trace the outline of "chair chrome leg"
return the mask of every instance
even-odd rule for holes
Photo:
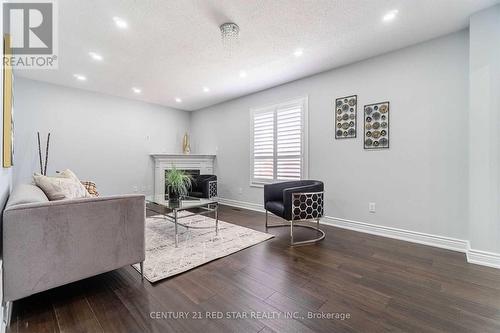
[[[295,221],[297,222],[294,226],[293,221],[287,221],[287,223],[277,224],[271,224],[267,225],[267,228],[282,227],[290,227],[290,238],[291,240],[290,245],[292,246],[305,245],[319,242],[325,238],[325,232],[318,227],[309,225],[299,224],[297,223],[303,222],[307,222],[309,221]],[[303,241],[294,242],[293,230],[298,227],[303,228],[307,228],[316,231],[320,235],[316,238]],[[316,219],[316,225],[319,226],[319,219]],[[314,222],[310,219],[309,222]]]
[[[216,237],[218,234],[219,229],[218,225],[219,223],[218,214],[218,204],[216,204],[215,211],[216,227]]]
[[[268,212],[266,208],[265,213],[265,226],[267,232],[268,226]]]
[[[144,261],[140,262],[141,280],[142,281],[144,281]]]
[[[317,231],[318,234],[319,232],[319,237],[316,237],[318,238],[308,240],[296,242],[292,242],[291,245],[292,246],[305,245],[319,242],[325,238],[325,232],[320,229],[313,226],[303,225],[296,225],[296,227],[299,227],[311,229]]]
[[[177,249],[178,245],[178,217],[177,210],[174,210],[174,214],[175,230],[175,246]]]

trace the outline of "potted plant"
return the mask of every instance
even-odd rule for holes
[[[175,201],[182,197],[187,195],[190,188],[192,184],[192,177],[184,171],[178,169],[173,166],[170,170],[166,172],[165,180],[165,184],[168,190],[169,200]]]

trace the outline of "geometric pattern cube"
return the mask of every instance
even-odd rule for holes
[[[292,200],[292,220],[296,221],[299,220],[317,219],[323,216],[323,192],[313,192],[311,193],[293,193]]]
[[[214,180],[209,182],[209,192],[208,194],[209,198],[216,197],[217,197],[217,181]]]

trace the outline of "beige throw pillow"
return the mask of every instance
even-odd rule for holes
[[[65,169],[57,174],[56,177],[68,178],[72,179],[76,182],[81,184],[83,189],[85,189],[85,190],[87,193],[86,197],[93,197],[89,191],[87,189],[83,183],[76,175],[76,174],[69,169]]]
[[[54,200],[73,199],[80,198],[91,197],[85,188],[80,182],[74,173],[69,170],[64,170],[59,176],[53,177],[44,176],[36,173],[33,178],[35,183],[47,196],[51,201]]]

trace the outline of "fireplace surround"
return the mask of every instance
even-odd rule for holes
[[[181,154],[161,154],[151,154],[151,156],[154,160],[154,170],[155,180],[154,191],[155,195],[160,195],[165,193],[165,172],[169,170],[174,166],[178,169],[190,171],[190,172],[199,171],[199,174],[214,174],[214,164],[216,156],[214,155],[209,155],[191,154],[187,155]]]

